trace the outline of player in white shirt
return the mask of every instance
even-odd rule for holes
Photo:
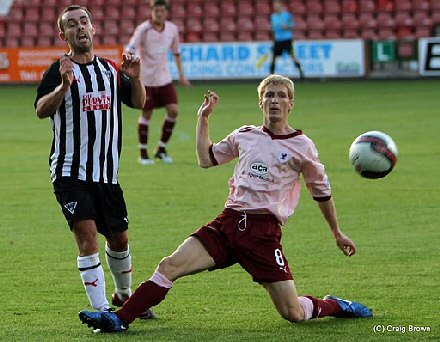
[[[190,82],[185,77],[182,62],[180,47],[178,27],[170,21],[166,20],[168,13],[168,3],[164,0],[152,0],[151,5],[151,19],[145,21],[137,26],[126,48],[127,53],[139,55],[141,62],[141,76],[147,92],[147,99],[138,122],[138,133],[140,152],[139,163],[143,165],[155,164],[147,150],[150,120],[154,109],[164,107],[167,113],[162,128],[161,136],[154,157],[160,159],[166,163],[173,163],[172,158],[167,154],[166,146],[173,132],[178,114],[178,99],[169,68],[168,61],[170,49],[173,52],[179,75],[179,83],[184,86],[189,86]]]
[[[295,323],[314,318],[329,316],[350,318],[359,317],[372,317],[372,311],[363,304],[330,296],[321,299],[311,296],[298,296],[292,275],[280,242],[282,233],[281,226],[294,211],[299,201],[300,193],[300,174],[304,177],[308,189],[318,204],[335,238],[338,247],[348,256],[354,255],[356,250],[355,243],[340,230],[328,179],[314,143],[298,129],[291,128],[288,121],[289,115],[294,106],[294,86],[292,81],[280,75],[271,75],[262,81],[258,88],[260,108],[263,112],[263,126],[244,126],[234,131],[221,141],[213,144],[209,136],[209,118],[219,100],[217,94],[209,91],[199,110],[196,137],[197,153],[200,167],[207,168],[239,158],[232,177],[229,182],[230,193],[223,211],[218,217],[199,229],[181,244],[174,253],[163,259],[150,279],[140,285],[119,311],[108,313],[80,312],[82,322],[105,331],[122,331],[145,310],[160,303],[178,278],[206,270],[222,269],[238,263],[259,283],[267,290],[279,314],[285,319]]]

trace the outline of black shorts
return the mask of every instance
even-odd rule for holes
[[[122,232],[128,229],[128,215],[122,189],[119,184],[108,184],[82,181],[74,178],[64,177],[55,180],[53,184],[55,195],[65,217],[72,231],[74,222],[89,219],[94,220],[99,233],[107,237],[113,232]]]
[[[280,56],[282,55],[284,51],[290,54],[294,53],[293,52],[293,40],[289,39],[290,40],[276,41],[274,42],[273,51],[274,55],[276,56]]]

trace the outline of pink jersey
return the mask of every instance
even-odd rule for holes
[[[324,201],[330,199],[331,193],[329,181],[324,166],[319,159],[317,150],[312,140],[298,130],[294,133],[287,135],[274,135],[266,127],[243,126],[230,134],[220,142],[212,145],[210,152],[211,158],[214,164],[225,164],[238,156],[239,160],[235,168],[233,177],[229,180],[230,193],[225,206],[236,210],[261,213],[265,212],[274,214],[283,225],[291,214],[292,215],[299,201],[301,189],[300,173],[302,173],[307,187],[315,200]]]
[[[179,38],[178,29],[176,25],[170,21],[165,21],[165,28],[161,31],[157,31],[153,26],[150,20],[148,20],[138,25],[133,34],[126,49],[127,52],[138,55],[141,59],[141,74],[144,85],[154,87],[163,86],[172,82],[172,78],[170,72],[168,62],[170,48],[174,54],[180,53]]]

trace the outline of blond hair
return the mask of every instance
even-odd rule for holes
[[[268,85],[281,85],[286,87],[288,91],[288,95],[291,100],[294,98],[294,84],[289,78],[279,75],[275,74],[271,74],[271,75],[262,80],[257,89],[257,90],[260,102],[262,99],[262,97],[265,90]]]

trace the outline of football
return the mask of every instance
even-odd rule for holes
[[[351,145],[349,151],[349,158],[350,162],[354,167],[355,171],[363,177],[371,179],[383,178],[391,172],[397,163],[398,150],[396,144],[390,136],[380,131],[369,131],[358,136]]]

